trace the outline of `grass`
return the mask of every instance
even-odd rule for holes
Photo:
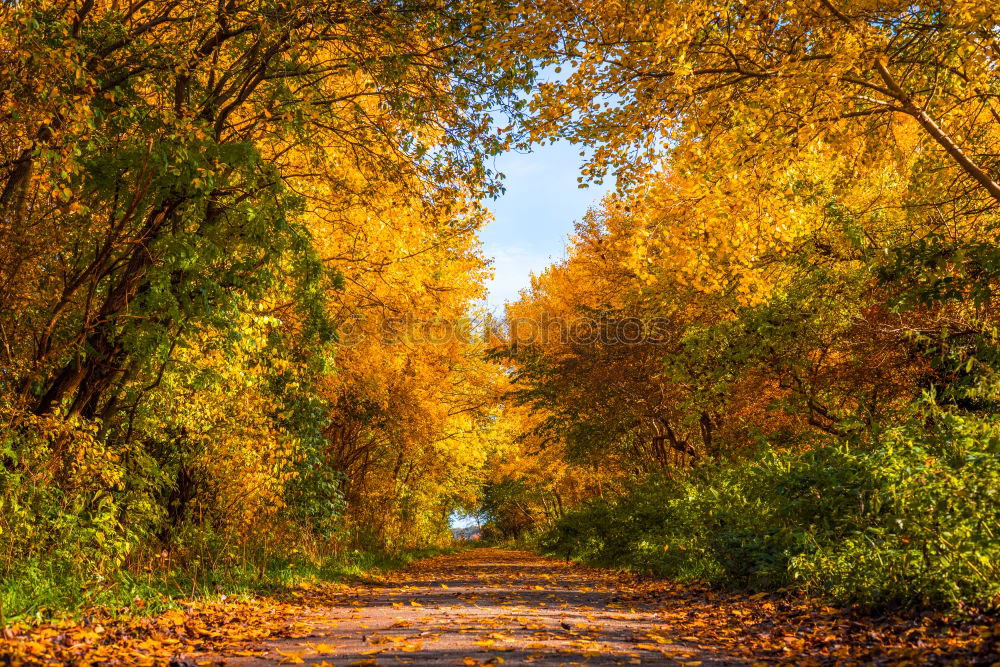
[[[114,618],[157,614],[194,599],[217,599],[222,596],[249,598],[265,595],[277,595],[305,582],[311,583],[366,580],[424,558],[456,551],[459,547],[414,549],[391,554],[356,550],[318,561],[306,558],[273,557],[262,567],[235,567],[196,574],[198,570],[166,568],[142,572],[120,570],[110,577],[99,574],[81,575],[79,568],[69,568],[65,562],[55,561],[24,563],[0,582],[0,628],[12,623],[32,625],[66,617],[75,618],[97,614]]]

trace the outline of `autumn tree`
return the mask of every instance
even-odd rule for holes
[[[758,275],[761,263],[803,241],[816,228],[831,197],[858,220],[860,238],[878,251],[938,230],[947,239],[968,241],[978,221],[996,205],[996,118],[992,102],[996,46],[991,13],[978,3],[945,3],[916,7],[902,3],[702,3],[660,1],[633,3],[527,3],[521,8],[513,35],[529,34],[537,55],[566,72],[540,87],[533,124],[537,137],[565,137],[593,149],[584,175],[599,178],[614,172],[624,183],[643,183],[643,175],[666,164],[685,185],[654,205],[661,213],[684,207],[701,217],[699,236],[684,257],[673,249],[694,281],[737,282],[746,301],[758,298],[770,281]],[[897,217],[896,229],[883,237],[876,214]],[[649,225],[647,242],[670,242],[661,225]],[[726,277],[712,267],[738,260],[739,275]],[[864,179],[874,185],[848,194],[841,190]]]
[[[5,536],[27,562],[77,540],[87,546],[80,562],[116,564],[168,549],[220,558],[222,544],[331,550],[350,539],[348,513],[367,531],[376,507],[397,517],[373,547],[439,538],[448,508],[473,486],[483,454],[473,431],[489,407],[477,387],[488,387],[491,367],[481,364],[474,343],[399,345],[382,340],[383,322],[393,319],[462,321],[486,274],[474,233],[485,217],[475,202],[499,186],[484,160],[508,140],[492,131],[496,118],[519,116],[524,104],[513,95],[532,81],[530,59],[500,63],[480,51],[504,7],[464,3],[153,2],[128,5],[97,0],[66,5],[42,0],[3,6],[0,78],[0,408],[4,421]],[[371,339],[348,340],[358,319]]]
[[[486,175],[475,167],[476,156],[497,146],[488,139],[476,142],[486,121],[470,105],[504,93],[505,83],[484,77],[478,63],[446,75],[435,69],[443,58],[463,57],[442,52],[426,39],[431,24],[442,42],[474,38],[470,14],[441,12],[431,4],[387,10],[380,6],[231,4],[210,8],[173,4],[124,10],[89,2],[71,11],[29,2],[8,10],[7,41],[14,62],[6,71],[6,168],[0,200],[5,208],[6,284],[20,287],[7,293],[5,312],[33,312],[21,325],[40,333],[34,338],[7,331],[10,354],[27,360],[17,389],[40,415],[64,407],[69,414],[106,415],[115,410],[115,388],[129,372],[136,348],[164,348],[182,322],[205,317],[205,306],[268,281],[272,258],[307,246],[295,214],[303,201],[294,188],[295,171],[311,168],[302,158],[338,145],[360,172],[411,173],[444,184],[460,173],[480,182]],[[60,245],[56,263],[43,260]],[[27,243],[14,242],[29,229],[33,230]],[[35,294],[17,294],[30,284]]]

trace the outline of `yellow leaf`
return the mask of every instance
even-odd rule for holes
[[[317,653],[326,654],[331,654],[336,653],[337,646],[335,646],[323,643],[319,643],[314,647]]]

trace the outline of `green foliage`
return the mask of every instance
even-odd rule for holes
[[[660,575],[765,590],[788,586],[827,594],[836,600],[869,604],[903,603],[961,608],[995,608],[1000,600],[1000,546],[995,531],[1000,522],[1000,422],[929,410],[934,425],[929,429],[917,420],[885,432],[871,448],[830,445],[799,453],[764,450],[756,460],[704,466],[676,479],[652,478],[611,502],[597,501],[565,517],[540,539],[548,551],[606,565],[623,566]]]
[[[533,517],[524,509],[525,503],[533,502],[533,489],[521,480],[504,479],[487,485],[484,489],[479,510],[486,522],[485,538],[497,540],[514,539],[518,538],[533,525]]]
[[[142,572],[116,570],[104,578],[69,566],[69,561],[33,559],[20,563],[16,573],[0,581],[0,601],[7,621],[43,621],[66,615],[76,616],[98,609],[113,616],[151,615],[179,606],[193,597],[215,598],[220,595],[250,597],[262,594],[277,594],[306,582],[338,581],[370,578],[382,572],[401,568],[416,560],[451,551],[447,549],[424,548],[395,553],[355,550],[316,559],[301,551],[282,555],[252,554],[252,558],[245,564],[199,572],[165,562]]]
[[[880,279],[886,283],[900,283],[906,285],[906,289],[898,301],[903,304],[932,305],[943,302],[969,301],[979,309],[993,302],[995,286],[1000,278],[1000,249],[994,243],[980,242],[958,242],[934,233],[902,248],[894,248],[888,263],[880,269]]]
[[[8,618],[40,610],[128,600],[147,588],[177,595],[246,576],[263,577],[279,563],[315,565],[360,545],[378,551],[446,540],[446,515],[462,475],[437,470],[458,457],[433,444],[471,432],[490,401],[456,390],[480,361],[470,350],[409,350],[378,341],[375,319],[363,338],[371,346],[350,356],[361,340],[340,340],[373,306],[400,317],[457,319],[480,294],[485,267],[474,232],[486,217],[477,201],[500,187],[485,158],[504,149],[514,134],[493,131],[497,118],[521,118],[536,65],[530,57],[488,58],[480,50],[505,15],[500,6],[365,2],[341,4],[244,0],[213,7],[162,2],[126,7],[98,0],[71,9],[43,0],[5,6],[0,24],[0,112],[0,480],[0,585]],[[480,441],[468,436],[465,472],[478,475]],[[353,413],[349,405],[367,401],[378,411],[378,424]],[[395,504],[371,502],[379,495],[400,497]]]

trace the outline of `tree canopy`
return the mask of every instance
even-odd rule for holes
[[[523,538],[688,577],[774,587],[800,582],[844,599],[995,608],[997,597],[997,410],[1000,165],[1000,30],[992,7],[980,2],[639,0],[228,0],[209,4],[179,0],[28,0],[0,5],[0,528],[9,552],[0,577],[24,583],[59,564],[82,578],[157,570],[165,557],[197,578],[208,570],[264,568],[278,557],[322,559],[354,549],[395,550],[449,541],[452,511],[480,513],[495,538]],[[500,318],[485,314],[482,299],[491,268],[478,236],[504,183],[490,158],[560,139],[581,148],[581,184],[613,178],[618,186],[577,223],[564,259],[546,268]]]

